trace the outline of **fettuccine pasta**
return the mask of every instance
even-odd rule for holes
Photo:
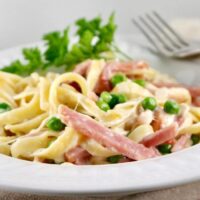
[[[176,81],[150,68],[146,63],[133,61],[127,62],[96,60],[89,60],[75,67],[74,71],[62,73],[62,74],[50,72],[43,76],[37,73],[33,73],[26,78],[4,72],[0,72],[0,153],[17,158],[38,162],[49,163],[98,164],[127,162],[154,157],[177,151],[197,143],[200,141],[200,108],[198,102],[198,91],[194,92],[192,88],[178,84]]]

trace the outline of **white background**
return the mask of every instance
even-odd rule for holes
[[[156,10],[169,20],[176,18],[176,17],[181,18],[182,16],[195,18],[199,16],[200,18],[200,0],[140,0],[138,1],[134,0],[0,0],[0,49],[14,46],[21,44],[37,41],[40,39],[42,34],[54,30],[61,30],[76,19],[83,16],[92,17],[100,14],[106,18],[112,11],[116,11],[116,18],[118,25],[119,23],[118,33],[134,33],[135,29],[131,23],[130,19],[146,11]]]

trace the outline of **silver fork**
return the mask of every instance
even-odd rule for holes
[[[189,43],[185,40],[156,12],[154,11],[152,12],[139,17],[132,20],[133,22],[137,27],[144,35],[151,44],[157,49],[158,53],[159,53],[166,56],[177,58],[186,58],[200,55],[200,48],[196,45]]]

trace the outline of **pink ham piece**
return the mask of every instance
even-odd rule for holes
[[[163,82],[155,82],[152,84],[159,88],[166,87],[166,88],[179,87],[183,87],[181,84],[177,83]]]
[[[59,114],[62,121],[66,124],[73,127],[76,131],[88,137],[93,139],[102,145],[110,149],[115,149],[118,153],[123,155],[133,160],[140,160],[157,156],[157,155],[153,149],[145,147],[143,144],[138,144],[134,142],[128,138],[122,135],[120,135],[114,132],[108,128],[103,126],[91,118],[87,116],[74,111],[67,107],[62,105],[60,105],[58,111]]]
[[[200,86],[187,86],[186,88],[188,89],[192,97],[196,97],[200,96]]]
[[[122,163],[131,162],[132,160],[126,157],[124,157],[118,161],[120,162],[118,163]]]
[[[77,65],[73,71],[74,72],[75,72],[83,76],[84,76],[88,73],[87,72],[91,65],[92,61],[91,60],[87,60]]]
[[[171,83],[163,82],[159,82],[157,83],[153,83],[154,85],[160,88],[161,87],[165,87],[169,88],[174,87],[184,88],[188,90],[193,98],[194,97],[200,96],[200,86],[191,86],[183,85],[182,83],[182,85],[178,83]]]
[[[179,151],[187,147],[188,142],[191,136],[189,134],[185,134],[181,136],[176,142],[173,147],[171,151],[174,152]]]
[[[174,123],[173,124],[167,127],[157,131],[153,134],[146,136],[140,143],[146,146],[147,147],[154,147],[164,143],[169,140],[175,137],[176,135],[177,125],[178,124]]]
[[[188,90],[189,91],[192,98],[192,102],[194,106],[196,106],[200,107],[200,98],[199,100],[200,94],[200,86],[190,86],[182,85],[178,83],[170,83],[161,82],[157,83],[152,83],[156,86],[160,88],[161,87],[165,87],[169,88],[174,87],[184,88]]]
[[[86,150],[81,147],[76,147],[72,149],[65,153],[64,156],[66,161],[79,165],[81,165],[88,164],[89,160],[91,157],[91,156]]]
[[[192,103],[194,106],[200,107],[200,98],[198,96],[197,98],[193,98]]]
[[[103,91],[110,91],[112,88],[110,81],[111,78],[113,74],[121,72],[127,75],[131,74],[132,71],[136,69],[145,69],[149,67],[146,63],[141,61],[135,62],[131,61],[133,62],[111,62],[106,65],[103,70],[97,83],[95,90],[95,92],[99,94],[100,93]]]
[[[192,97],[192,102],[194,106],[200,107],[200,87],[199,86],[195,86],[191,87],[193,86],[188,86],[187,88],[189,91]]]
[[[160,130],[162,126],[164,120],[162,119],[164,119],[163,112],[162,110],[158,109],[157,108],[154,112],[154,117],[152,123],[151,121],[152,128],[153,126],[154,131]]]
[[[155,147],[150,147],[155,153],[157,156],[161,156],[161,154],[157,148]]]

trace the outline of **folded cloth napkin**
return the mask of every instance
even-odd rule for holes
[[[169,189],[162,190],[137,194],[130,195],[126,196],[106,197],[83,197],[79,196],[75,197],[70,196],[70,197],[64,196],[66,197],[47,196],[43,196],[28,194],[24,194],[16,193],[12,192],[0,191],[0,200],[130,200],[134,199],[135,200],[167,200],[171,199],[172,200],[200,200],[200,182],[196,182],[196,183],[189,184],[182,186],[176,187]]]

